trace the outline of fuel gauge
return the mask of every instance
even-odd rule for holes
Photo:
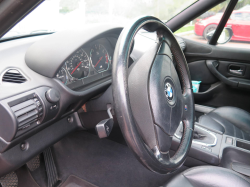
[[[63,68],[61,68],[56,75],[56,78],[62,82],[62,83],[66,85],[68,81],[68,77],[65,69]]]

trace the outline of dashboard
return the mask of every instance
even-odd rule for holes
[[[0,93],[0,111],[1,115],[0,126],[0,153],[6,152],[14,146],[62,119],[68,118],[82,106],[85,102],[106,90],[111,85],[112,63],[112,58],[117,40],[123,28],[112,25],[101,25],[86,28],[78,31],[72,30],[64,31],[45,36],[31,37],[0,43]],[[81,124],[77,126],[83,128]]]
[[[109,38],[100,38],[86,45],[82,46],[78,49],[64,61],[62,66],[56,74],[56,78],[69,88],[75,90],[79,89],[83,86],[87,85],[94,81],[107,77],[111,75],[112,63],[112,59],[114,48],[112,45],[112,40]],[[115,40],[115,38],[112,39]]]
[[[38,36],[19,39],[6,42],[0,43],[0,115],[0,160],[1,166],[0,171],[0,175],[5,174],[19,167],[41,152],[46,148],[55,143],[69,133],[79,129],[83,130],[84,127],[78,116],[77,111],[88,101],[104,93],[110,86],[112,82],[112,59],[117,41],[123,27],[111,25],[97,25],[84,28],[81,30],[71,30],[58,32],[47,36]],[[135,37],[132,53],[130,54],[129,65],[136,61],[156,41],[149,37],[149,32],[146,37],[140,34]],[[112,103],[112,92],[109,92],[109,102]],[[99,107],[102,104],[105,111],[106,103],[97,103]],[[186,48],[181,39],[180,41],[181,48]]]

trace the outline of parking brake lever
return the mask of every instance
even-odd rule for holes
[[[100,139],[101,138],[105,138],[109,136],[113,127],[114,121],[113,122],[113,117],[111,111],[112,108],[111,105],[107,105],[107,112],[109,116],[109,119],[106,119],[101,121],[96,125],[95,129]]]

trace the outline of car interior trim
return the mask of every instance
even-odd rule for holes
[[[214,110],[216,108],[201,105],[197,104],[195,104],[195,111],[203,113],[205,113],[205,114],[210,112]]]

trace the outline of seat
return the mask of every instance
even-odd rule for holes
[[[213,130],[217,132],[222,132],[220,133],[224,134],[236,137],[241,139],[248,140],[250,141],[250,114],[247,112],[241,109],[233,107],[221,107],[211,111],[211,112],[200,117],[198,121],[200,125]]]
[[[177,175],[171,180],[166,184],[165,183],[164,187],[249,187],[250,185],[250,179],[247,178],[231,170],[224,168],[213,166],[201,166],[199,167],[195,167],[187,170]]]

